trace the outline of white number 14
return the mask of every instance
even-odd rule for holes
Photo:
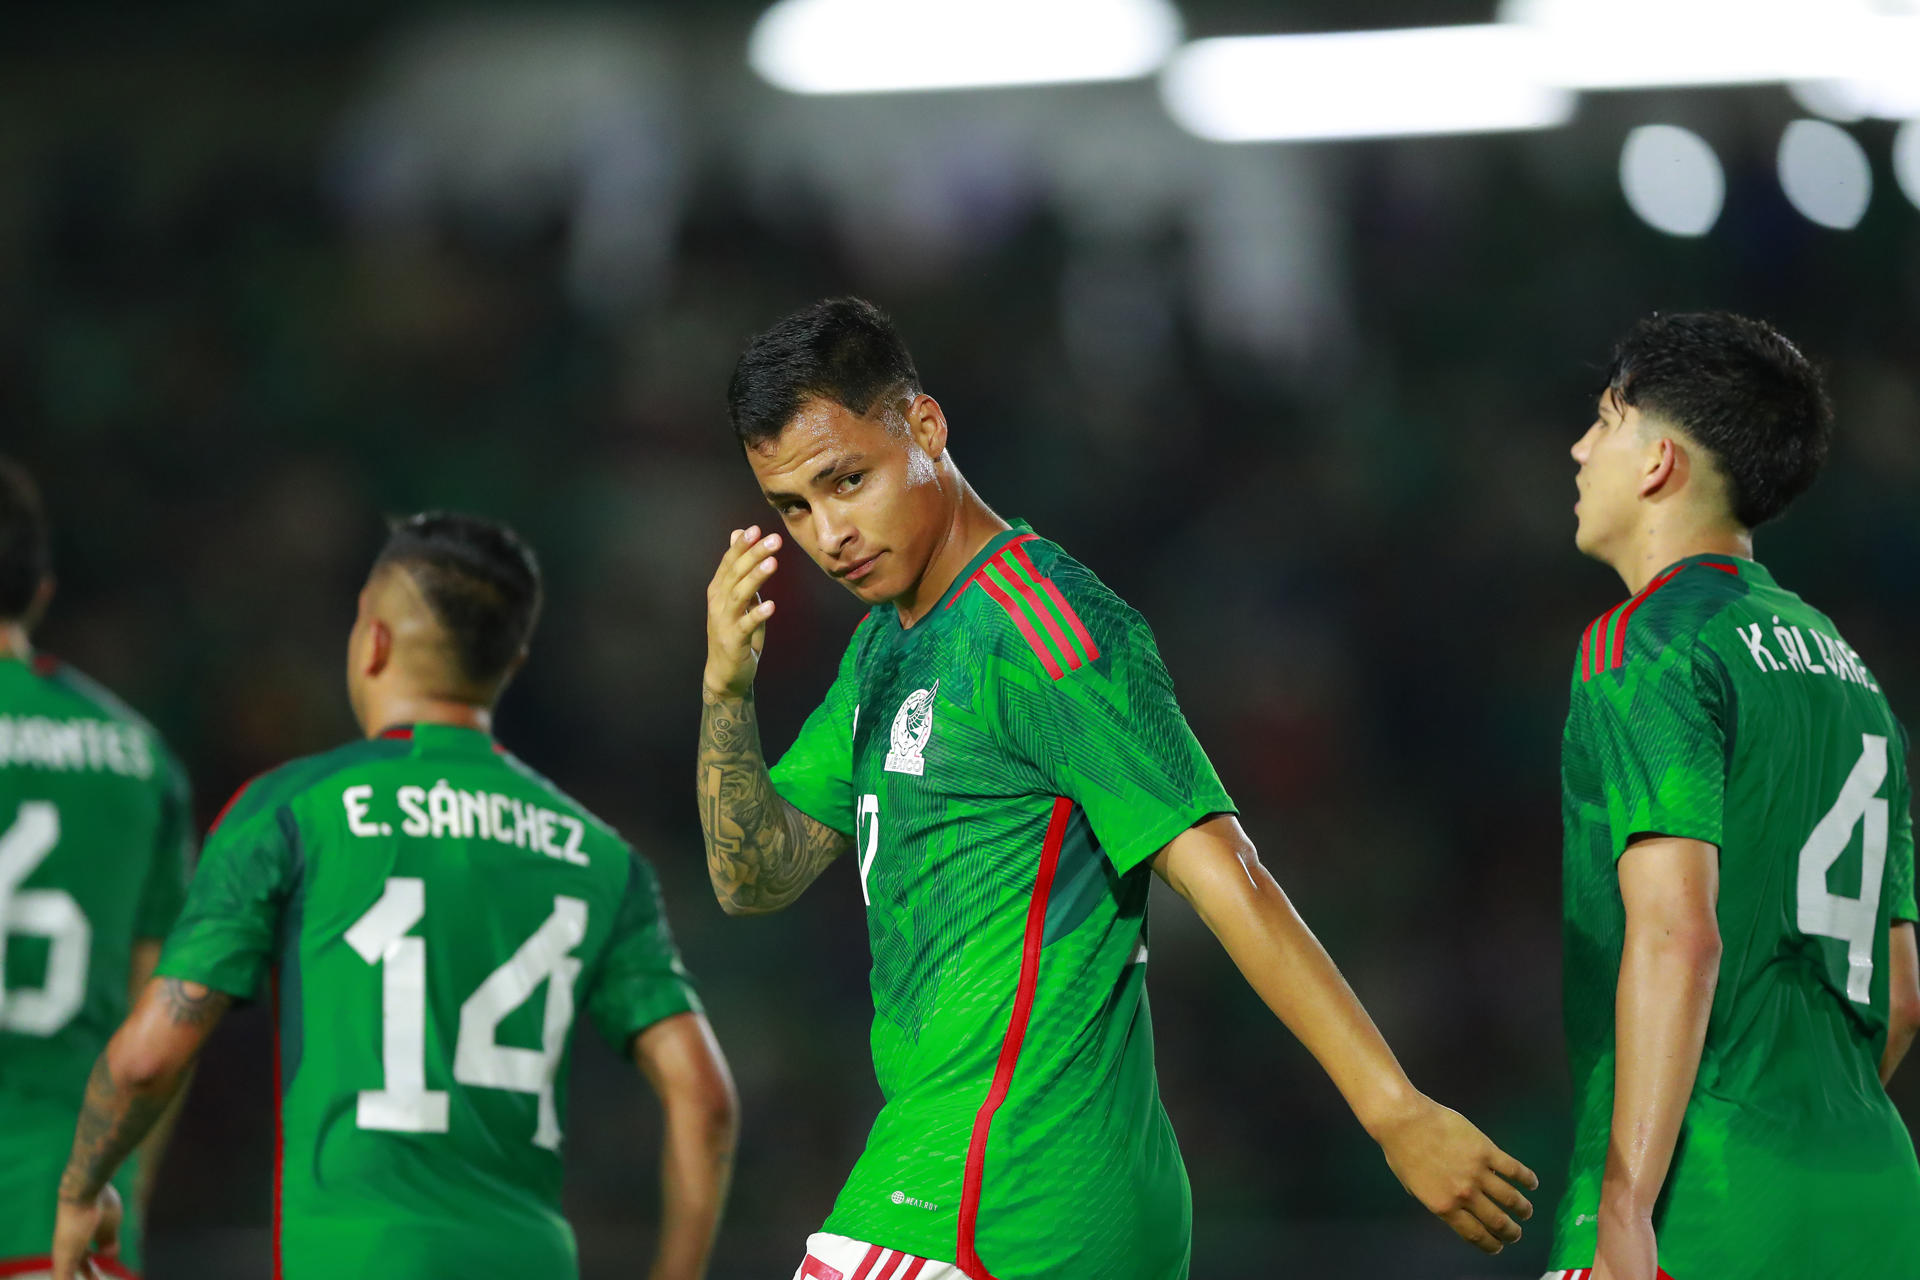
[[[539,1099],[534,1144],[558,1151],[561,1140],[553,1083],[574,1015],[573,986],[583,963],[570,954],[586,936],[587,903],[573,897],[555,896],[553,912],[505,963],[491,973],[461,1006],[452,1074],[458,1084],[533,1093]],[[345,933],[346,941],[367,963],[382,967],[382,1053],[384,1088],[359,1093],[356,1122],[361,1129],[424,1133],[449,1131],[448,1093],[425,1088],[426,941],[405,935],[425,916],[425,884],[418,877],[391,877],[380,899]],[[497,1029],[507,1015],[526,1002],[543,983],[548,987],[540,1050],[499,1045]]]

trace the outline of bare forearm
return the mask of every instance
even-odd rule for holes
[[[1888,1038],[1880,1064],[1880,1077],[1883,1087],[1889,1083],[1910,1049],[1920,1028],[1920,949],[1916,945],[1916,925],[1909,921],[1895,921],[1889,932],[1888,960],[1889,1020]]]
[[[1278,885],[1250,849],[1223,869],[1207,868],[1175,888],[1188,898],[1261,999],[1317,1060],[1369,1133],[1393,1122],[1420,1098],[1391,1050],[1335,964]]]
[[[58,1189],[61,1198],[81,1203],[93,1199],[168,1110],[185,1073],[134,1083],[116,1080],[105,1051],[91,1070],[69,1162]]]
[[[775,792],[761,747],[751,690],[741,697],[718,697],[704,690],[697,773],[698,800],[710,879],[721,906],[732,915],[775,911],[791,903],[845,847],[846,838],[795,810]]]
[[[1649,1213],[1665,1181],[1698,1069],[1717,980],[1720,948],[1717,934],[1708,937],[1649,925],[1637,929],[1630,919],[1617,988],[1615,1094],[1610,1144],[1603,1181],[1603,1202],[1634,1213]]]
[[[685,1114],[677,1116],[669,1110],[660,1171],[662,1191],[660,1242],[649,1280],[697,1280],[705,1275],[731,1179],[735,1133],[732,1117],[723,1115]]]

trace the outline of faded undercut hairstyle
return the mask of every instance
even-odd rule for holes
[[[477,688],[498,688],[528,644],[540,611],[543,592],[539,564],[531,547],[508,525],[470,515],[432,510],[396,520],[374,567],[395,566],[404,569],[418,586],[434,614],[449,635],[463,677]]]
[[[1809,487],[1828,456],[1834,413],[1819,370],[1786,338],[1766,322],[1724,312],[1650,315],[1634,326],[1615,348],[1607,382],[1625,404],[1666,421],[1711,454],[1728,485],[1732,515],[1743,527],[1754,528],[1778,516]]]
[[[873,304],[857,297],[827,299],[787,316],[748,344],[737,362],[728,387],[728,407],[733,430],[742,445],[751,447],[775,439],[809,399],[829,399],[857,415],[868,415],[883,397],[912,396],[920,391],[919,376],[911,356],[888,317]]]
[[[49,528],[40,494],[30,474],[14,460],[0,455],[0,619],[15,621],[26,617],[39,586],[52,571]]]

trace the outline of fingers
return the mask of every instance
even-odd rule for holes
[[[1465,1207],[1442,1214],[1443,1221],[1463,1239],[1488,1254],[1498,1254],[1503,1247]]]
[[[1477,1193],[1468,1204],[1467,1208],[1486,1230],[1504,1245],[1513,1243],[1521,1238],[1522,1228],[1484,1193]]]
[[[1496,1148],[1489,1162],[1491,1167],[1503,1178],[1529,1191],[1539,1189],[1539,1178],[1532,1170],[1513,1157]]]
[[[1529,1221],[1533,1214],[1533,1205],[1520,1190],[1501,1177],[1488,1177],[1483,1179],[1483,1192],[1495,1203],[1521,1221]]]
[[[729,602],[736,609],[744,609],[777,567],[777,562],[769,549],[743,571],[732,587],[728,595]],[[764,547],[772,539],[763,539],[757,547]]]

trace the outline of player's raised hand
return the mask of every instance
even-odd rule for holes
[[[778,566],[774,556],[782,541],[779,533],[762,534],[758,526],[732,531],[726,551],[707,590],[707,620],[708,652],[703,679],[704,689],[711,698],[739,698],[751,689],[764,639],[766,624],[774,611],[774,602],[761,600],[757,593]]]
[[[1410,1194],[1466,1240],[1491,1255],[1521,1238],[1520,1222],[1531,1218],[1533,1207],[1519,1188],[1537,1189],[1539,1180],[1531,1170],[1504,1152],[1464,1116],[1423,1096],[1417,1109],[1376,1134],[1391,1169]]]
[[[55,1280],[98,1280],[104,1274],[90,1261],[93,1256],[115,1258],[119,1251],[119,1231],[123,1211],[119,1193],[109,1184],[92,1201],[74,1202],[62,1197],[59,1201],[52,1252],[51,1277]]]

